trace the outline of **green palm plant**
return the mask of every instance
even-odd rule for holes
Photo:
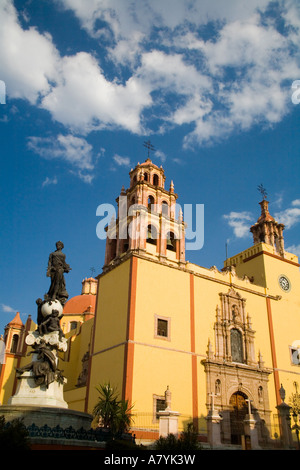
[[[118,410],[116,418],[117,418],[117,432],[120,433],[125,433],[129,431],[131,424],[133,420],[133,415],[132,410],[134,405],[130,406],[128,400],[120,400],[118,405]]]
[[[93,416],[97,419],[100,426],[111,431],[113,435],[128,432],[133,418],[132,410],[134,405],[129,406],[128,400],[119,400],[117,390],[108,383],[106,384],[100,385],[96,388],[99,394],[98,401],[94,407],[93,412]]]

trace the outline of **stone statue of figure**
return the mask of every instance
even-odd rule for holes
[[[37,360],[30,363],[21,368],[16,368],[17,374],[21,374],[26,371],[32,371],[36,386],[42,385],[46,385],[47,388],[55,379],[55,373],[57,370],[56,359],[50,348],[46,344],[43,340],[39,345],[35,345],[33,350],[27,354],[37,354]]]
[[[61,340],[64,335],[64,334],[60,326],[60,323],[59,314],[58,310],[52,310],[52,314],[46,317],[38,326],[38,330],[40,335],[42,335],[50,333],[54,331],[57,331],[59,335],[59,340]]]
[[[63,306],[68,298],[68,293],[66,290],[65,280],[64,277],[64,273],[68,273],[71,269],[69,265],[65,262],[65,255],[62,251],[64,245],[60,240],[56,244],[56,251],[50,254],[49,257],[47,272],[47,276],[51,278],[51,284],[48,292],[45,296],[45,300],[59,300]]]

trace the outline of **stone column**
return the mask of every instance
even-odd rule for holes
[[[283,401],[281,404],[276,407],[278,411],[278,417],[280,429],[281,438],[282,444],[285,449],[293,448],[293,441],[290,420],[291,422],[290,413],[291,407],[285,403]]]
[[[282,403],[276,407],[278,411],[278,415],[280,430],[282,444],[285,449],[292,448],[293,446],[293,441],[290,420],[291,422],[290,413],[291,407],[284,402],[285,398],[285,390],[281,384],[279,391],[280,396],[282,401]]]
[[[177,438],[178,434],[178,418],[180,415],[180,413],[175,411],[169,410],[165,409],[167,410],[159,411],[159,436],[166,437],[170,434],[174,434]]]
[[[212,448],[221,446],[221,421],[222,419],[217,410],[214,409],[214,400],[215,394],[212,393],[210,394],[211,398],[211,409],[205,419],[207,420],[208,440],[208,441]]]
[[[244,429],[245,435],[250,437],[251,447],[252,450],[259,449],[260,447],[258,441],[258,434],[256,424],[256,420],[255,420],[253,415],[251,412],[251,400],[249,399],[245,401],[249,402],[248,403],[248,413],[245,418],[244,421]]]
[[[165,390],[165,395],[166,409],[159,412],[159,436],[166,437],[171,434],[178,436],[178,418],[181,413],[171,410],[171,393],[168,386],[166,392]]]

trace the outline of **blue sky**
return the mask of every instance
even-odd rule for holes
[[[80,293],[82,279],[101,272],[104,259],[105,242],[96,237],[98,204],[114,203],[123,185],[128,188],[130,169],[147,158],[144,141],[150,139],[156,150],[151,157],[155,163],[165,168],[167,187],[173,179],[179,204],[205,204],[204,245],[200,251],[187,251],[187,259],[202,266],[222,268],[227,244],[231,256],[252,245],[249,228],[258,218],[260,196],[256,187],[262,183],[267,190],[271,213],[285,225],[285,247],[300,255],[299,228],[300,214],[299,165],[300,141],[299,125],[300,105],[292,101],[292,83],[300,78],[299,44],[300,34],[300,6],[297,0],[274,1],[254,0],[0,0],[0,79],[6,84],[6,104],[0,104],[1,174],[1,245],[0,332],[19,310],[24,323],[29,313],[36,319],[35,300],[49,289],[49,278],[45,277],[48,257],[58,239],[63,241],[68,262],[73,270],[65,277],[70,296]]]

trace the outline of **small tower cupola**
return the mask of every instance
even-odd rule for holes
[[[84,295],[89,295],[91,294],[96,295],[97,291],[97,287],[98,281],[95,279],[91,277],[89,278],[87,278],[83,279],[82,284],[82,289],[81,294]]]
[[[253,235],[253,240],[254,244],[260,243],[264,243],[273,246],[275,253],[281,255],[279,256],[284,256],[284,238],[283,236],[284,224],[279,223],[270,215],[268,207],[269,203],[265,198],[260,202],[261,210],[261,214],[257,221],[250,229]]]
[[[17,312],[14,318],[6,325],[5,329],[4,340],[6,347],[6,352],[13,354],[20,354],[22,345],[23,338],[25,331],[25,325],[22,323],[19,312]]]

